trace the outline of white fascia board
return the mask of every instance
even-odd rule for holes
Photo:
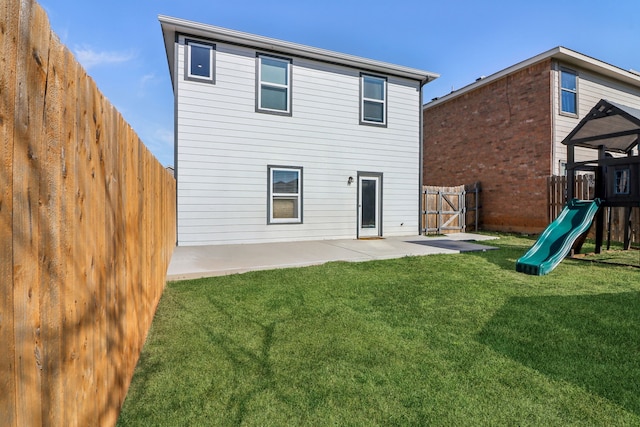
[[[423,85],[438,78],[439,74],[412,68],[331,51],[242,32],[186,20],[160,15],[158,18],[161,24],[170,68],[173,72],[175,34],[182,33],[218,41],[249,46],[256,48],[337,64],[372,72],[397,76],[419,81]]]
[[[477,81],[436,99],[424,105],[422,109],[427,109],[448,101],[453,99],[466,93],[521,70],[549,58],[557,60],[563,64],[568,65],[572,65],[581,69],[589,70],[636,87],[640,87],[640,75],[612,65],[564,47],[559,46],[550,50],[523,61]]]

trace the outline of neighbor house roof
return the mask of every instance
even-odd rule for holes
[[[473,83],[433,100],[425,105],[425,108],[431,107],[450,100],[504,77],[524,69],[542,61],[549,59],[556,59],[564,64],[571,65],[594,72],[640,88],[640,75],[634,72],[623,69],[599,60],[561,46],[559,46],[545,52],[523,61],[493,74],[487,77],[481,77]]]
[[[640,110],[635,108],[605,100],[600,100],[561,143],[595,149],[603,145],[606,150],[623,153],[629,153],[638,143],[640,136]]]
[[[217,41],[249,46],[254,48],[286,54],[299,57],[303,57],[360,69],[368,71],[408,78],[425,84],[439,77],[436,73],[364,58],[266,37],[177,18],[160,15],[158,18],[161,24],[172,80],[174,69],[173,64],[175,56],[175,45],[176,35],[181,33],[205,38]]]

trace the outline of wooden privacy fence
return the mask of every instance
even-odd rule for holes
[[[476,184],[450,187],[432,186],[424,186],[422,193],[422,234],[443,234],[456,233],[474,230],[478,230],[480,206],[479,202],[480,184]]]
[[[566,204],[567,190],[567,180],[566,176],[550,176],[548,179],[548,206],[549,222],[552,222],[560,213]],[[624,228],[627,220],[624,207],[605,207],[605,237],[610,238],[611,241],[624,242]],[[590,200],[594,198],[595,190],[595,181],[593,175],[586,174],[575,176],[575,182],[574,193],[576,198],[586,200]],[[640,208],[634,207],[631,212],[631,242],[640,242]]]
[[[164,285],[166,272],[175,242],[175,180],[153,157],[126,122],[97,89],[93,81],[51,31],[43,8],[29,0],[2,0],[0,8],[0,286],[0,424],[8,426],[95,426],[115,423]]]
[[[560,213],[566,204],[567,200],[567,176],[550,176],[547,178],[548,186],[548,208],[549,222],[552,222]],[[594,175],[589,174],[575,176],[574,197],[583,200],[590,200],[594,198],[595,192],[595,180]]]

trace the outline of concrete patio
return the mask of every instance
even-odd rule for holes
[[[198,246],[180,246],[175,248],[167,273],[167,280],[178,280],[217,276],[260,270],[315,265],[333,261],[342,261],[355,262],[437,254],[456,254],[462,251],[485,250],[493,248],[470,242],[496,239],[495,237],[466,233],[458,233],[444,236],[431,237],[419,236],[390,237],[382,239],[366,240],[346,239],[272,243]]]

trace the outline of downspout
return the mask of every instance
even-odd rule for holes
[[[418,192],[418,235],[422,235],[422,192],[424,184],[423,181],[424,177],[423,170],[424,166],[423,149],[424,145],[423,134],[423,119],[424,115],[423,104],[423,95],[422,88],[430,81],[428,76],[425,80],[420,81],[419,94],[419,170],[419,174],[418,181],[419,185]]]
[[[179,37],[176,32],[174,43],[174,55],[173,66],[174,68],[173,73],[170,73],[172,77],[172,82],[174,97],[174,179],[176,180],[175,223],[176,227],[175,232],[175,245],[179,246],[178,223],[178,215],[179,211],[178,200],[178,178],[179,174],[178,157],[178,76],[179,52],[180,48],[179,43]]]
[[[557,158],[556,139],[556,116],[555,112],[556,98],[556,90],[555,92],[557,73],[556,71],[557,67],[557,62],[552,60],[550,70],[550,77],[549,81],[550,87],[550,106],[551,138],[551,148],[550,171],[550,175],[555,175],[556,164],[558,167],[558,171],[560,174],[559,158]],[[547,223],[550,224],[553,220],[552,216],[548,208],[547,210]],[[547,200],[550,200],[550,189],[548,184],[547,187]]]
[[[418,158],[419,166],[419,174],[418,181],[419,185],[418,198],[418,235],[422,235],[422,195],[424,175],[424,160],[423,155],[424,141],[423,128],[424,114],[423,95],[422,88],[428,83],[440,77],[437,74],[433,76],[427,76],[422,80],[420,81],[419,94],[419,160]]]

